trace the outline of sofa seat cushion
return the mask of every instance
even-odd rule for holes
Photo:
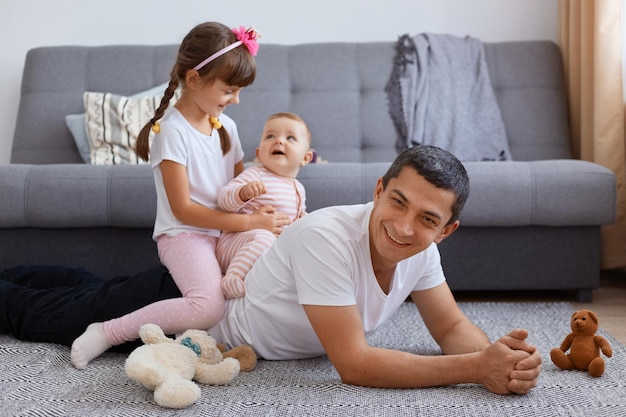
[[[515,161],[505,162],[468,162],[464,163],[470,178],[470,196],[460,218],[462,226],[506,227],[511,226],[581,226],[613,223],[615,216],[615,177],[611,171],[597,164],[574,160],[547,160],[528,162]],[[298,177],[307,191],[307,207],[311,210],[333,204],[352,204],[371,200],[377,178],[383,176],[389,163],[333,163],[328,164],[304,166]]]
[[[469,162],[465,163],[470,179],[470,196],[461,215],[462,225],[477,226],[581,226],[613,223],[616,215],[615,200],[615,176],[610,170],[597,164],[576,160],[543,160],[527,162]]]
[[[0,166],[0,189],[11,190],[8,194],[17,198],[0,198],[0,227],[153,227],[156,210],[156,196],[152,172],[149,165],[99,166],[76,164],[41,165],[14,165]],[[470,179],[471,193],[461,217],[461,225],[497,227],[518,226],[581,226],[613,223],[615,216],[615,177],[610,170],[593,163],[573,160],[547,160],[528,162],[465,162]],[[309,211],[330,205],[355,204],[370,201],[378,178],[386,172],[389,162],[341,163],[311,164],[302,168],[298,176],[307,191],[307,206]]]
[[[153,227],[156,213],[156,195],[152,170],[149,165],[99,166],[79,164],[31,165],[12,164],[0,167],[0,189],[9,190],[9,195],[18,197],[10,199],[0,199],[0,212],[5,213],[0,218],[0,227],[78,228],[83,227]]]

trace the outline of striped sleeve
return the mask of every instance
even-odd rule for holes
[[[245,170],[239,175],[232,180],[221,189],[218,194],[218,205],[223,211],[236,212],[241,208],[246,205],[246,202],[242,201],[239,196],[239,192],[242,187],[249,182],[259,180],[258,175],[253,167]]]

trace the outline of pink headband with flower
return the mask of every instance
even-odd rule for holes
[[[252,27],[246,29],[243,25],[238,28],[233,28],[232,30],[236,35],[239,40],[231,44],[216,52],[194,67],[193,70],[198,70],[217,58],[231,50],[243,44],[247,47],[251,55],[256,56],[259,47],[257,40],[260,36],[256,30]]]

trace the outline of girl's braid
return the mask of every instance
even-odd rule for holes
[[[170,101],[178,87],[179,83],[176,73],[173,71],[171,75],[170,80],[159,106],[155,111],[154,117],[142,128],[137,138],[135,148],[137,155],[145,161],[148,161],[149,157],[149,136],[152,129],[163,116],[165,111],[169,106]]]

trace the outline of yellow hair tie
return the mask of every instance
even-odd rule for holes
[[[160,131],[160,126],[159,121],[151,121],[152,125],[151,130],[155,133],[159,133]]]
[[[218,118],[213,116],[210,116],[209,119],[210,123],[212,124],[213,128],[217,129],[221,129],[222,125]]]

